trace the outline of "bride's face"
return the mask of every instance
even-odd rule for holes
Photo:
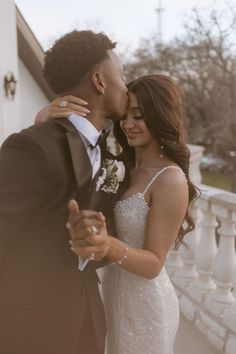
[[[155,140],[151,135],[149,131],[141,114],[136,96],[134,93],[130,92],[129,94],[130,102],[129,106],[128,111],[125,117],[120,123],[120,125],[127,138],[129,145],[133,147],[143,147],[148,145]]]

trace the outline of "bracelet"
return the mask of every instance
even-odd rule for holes
[[[117,264],[121,265],[125,260],[126,258],[127,260],[128,254],[128,246],[126,246],[124,252],[123,256],[122,257],[122,258],[117,261],[115,261],[111,264]]]

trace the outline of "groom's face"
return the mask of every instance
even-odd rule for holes
[[[108,51],[109,59],[106,59],[103,64],[103,73],[105,84],[105,88],[104,101],[105,109],[107,113],[107,117],[113,120],[118,120],[122,119],[125,114],[127,110],[128,104],[128,91],[126,86],[123,72],[123,68],[120,61],[118,56],[111,50]]]

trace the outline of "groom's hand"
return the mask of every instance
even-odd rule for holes
[[[107,232],[106,227],[105,218],[102,213],[99,213],[95,211],[87,210],[80,211],[77,201],[71,200],[68,206],[69,210],[69,217],[67,225],[70,234],[71,240],[70,242],[72,251],[78,255],[84,258],[90,258],[92,253],[94,253],[96,262],[105,257],[108,252],[110,248],[110,238]]]
[[[100,231],[101,228],[105,219],[101,219],[98,212],[90,210],[80,210],[78,203],[74,200],[70,200],[69,205],[68,203],[69,214],[68,221],[66,225],[70,233],[71,239],[81,239],[79,240],[85,239],[92,234],[94,229],[95,230]]]

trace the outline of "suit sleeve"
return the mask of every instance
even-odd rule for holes
[[[0,239],[2,243],[14,235],[19,234],[20,230],[27,221],[27,218],[31,217],[43,204],[47,194],[50,182],[49,175],[49,166],[46,155],[40,145],[40,144],[26,133],[14,134],[7,139],[2,146],[0,153]]]

